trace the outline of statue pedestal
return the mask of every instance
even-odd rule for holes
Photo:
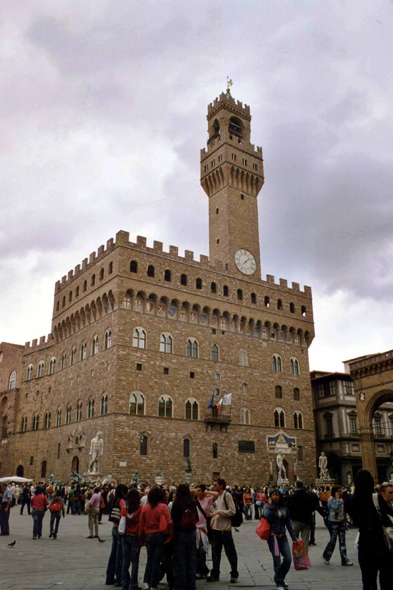
[[[92,481],[101,477],[101,475],[99,471],[95,472],[92,472],[88,471],[88,472],[83,474],[83,477],[88,480],[91,481]]]
[[[324,486],[328,485],[332,486],[335,485],[335,479],[328,477],[330,478],[319,478],[315,480],[315,484],[318,486]]]
[[[280,476],[277,480],[277,486],[286,485],[288,486],[289,484],[289,480],[286,478],[282,478]]]

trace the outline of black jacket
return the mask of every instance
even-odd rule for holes
[[[291,520],[300,522],[311,525],[312,523],[312,513],[317,510],[324,517],[324,513],[319,505],[319,501],[316,495],[303,488],[302,489],[298,489],[288,498],[287,503],[289,510]]]

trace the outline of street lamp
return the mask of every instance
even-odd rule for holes
[[[159,486],[161,486],[164,482],[165,480],[164,475],[161,467],[158,472],[158,474],[155,479],[155,483]]]

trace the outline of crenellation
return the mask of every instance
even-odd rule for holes
[[[270,274],[266,275],[266,281],[269,285],[273,284],[274,286],[275,282],[275,277],[272,275],[268,275]]]
[[[128,244],[129,242],[129,232],[123,231],[125,230],[120,230],[120,231],[116,233],[116,245],[121,244]]]
[[[97,256],[99,257],[103,255],[105,250],[104,245],[103,245],[99,246],[99,247],[97,251]]]
[[[193,251],[185,250],[185,259],[188,260],[194,260],[194,253]]]
[[[301,291],[300,290],[299,283],[293,282],[292,283],[292,291],[296,293]]]
[[[143,236],[137,236],[137,246],[138,246],[142,248],[146,248],[147,240],[147,238]]]
[[[312,290],[310,286],[306,286],[305,284],[304,289],[304,291],[305,295],[306,295],[311,298],[312,296]]]
[[[163,251],[163,243],[155,240],[153,243],[153,251],[156,252],[162,253]]]
[[[110,238],[107,242],[107,251],[109,250],[113,247],[114,243],[114,239],[112,238]]]
[[[65,274],[62,278],[62,284],[65,284],[67,280],[67,276]]]
[[[45,344],[46,340],[46,337],[45,336],[41,336],[39,339],[39,345]]]
[[[95,251],[91,253],[89,259],[89,264],[92,264],[96,258],[96,253]]]
[[[71,270],[69,271],[68,272],[68,280],[71,280],[73,276],[74,272],[75,271]]]
[[[81,265],[79,264],[75,266],[74,274],[75,276],[79,274],[81,269]]]
[[[38,343],[38,340],[37,339],[33,339],[32,342],[32,347],[36,347]]]
[[[170,245],[169,248],[169,254],[174,257],[178,257],[178,247]]]
[[[286,288],[288,287],[287,280],[285,279],[280,278],[279,281],[280,286]]]
[[[200,257],[200,264],[204,266],[208,266],[209,262],[209,257],[205,255],[201,254]]]
[[[30,341],[26,342],[25,343],[25,348],[30,348]]]
[[[82,271],[86,270],[88,265],[88,260],[86,257],[84,260],[83,258],[82,265]]]

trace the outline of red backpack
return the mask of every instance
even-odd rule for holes
[[[196,526],[197,518],[197,511],[189,508],[184,508],[181,519],[180,524],[181,529],[184,531],[190,531],[195,530]]]

